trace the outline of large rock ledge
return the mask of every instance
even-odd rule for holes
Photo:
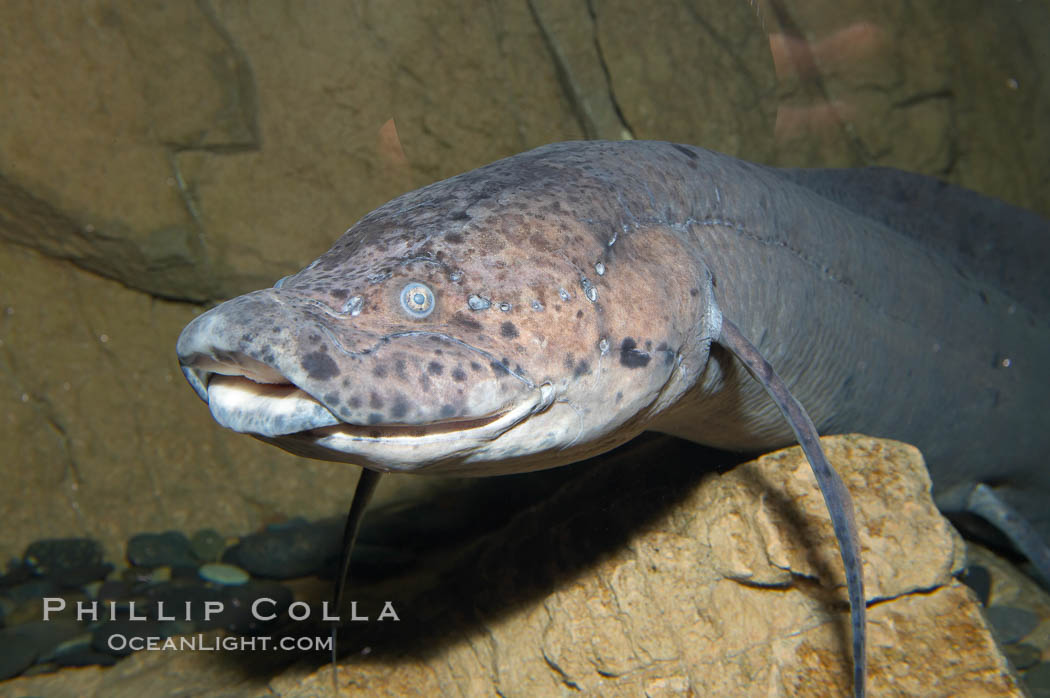
[[[346,695],[629,695],[840,696],[850,688],[849,629],[839,556],[820,493],[799,448],[768,454],[722,475],[692,473],[687,465],[665,465],[669,443],[658,438],[575,480],[423,579],[399,581],[396,588],[366,590],[369,596],[394,599],[402,622],[358,624],[341,639],[340,692]],[[960,538],[933,506],[928,479],[919,451],[905,444],[853,435],[824,438],[825,449],[853,494],[858,516],[870,607],[870,694],[881,696],[1019,696],[1023,694],[991,636],[973,594],[952,576],[964,565]],[[145,695],[304,696],[331,695],[331,668],[316,656],[288,666],[288,658],[213,652],[142,652],[110,669],[87,668],[15,680],[3,685],[4,695],[93,696]],[[637,467],[621,467],[629,457]]]

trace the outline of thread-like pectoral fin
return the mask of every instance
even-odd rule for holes
[[[828,461],[819,440],[819,435],[810,417],[769,363],[733,323],[723,317],[717,342],[735,355],[771,397],[792,429],[810,464],[822,493],[830,516],[844,566],[851,613],[853,660],[854,696],[861,698],[865,695],[866,675],[866,611],[862,568],[859,551],[859,541],[851,497],[843,482]]]
[[[350,560],[364,514],[381,477],[382,473],[368,469],[362,469],[346,519],[342,541],[342,549],[337,580],[333,592],[333,609],[335,617],[340,617],[340,612],[349,578]],[[338,694],[336,635],[339,621],[335,621],[331,627],[332,650],[332,668],[333,696]]]

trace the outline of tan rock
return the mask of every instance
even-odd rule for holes
[[[381,588],[359,589],[351,596],[392,599],[402,621],[359,624],[347,630],[340,647],[352,657],[339,665],[341,693],[347,695],[601,695],[839,696],[847,694],[850,678],[849,631],[838,554],[820,493],[797,447],[765,456],[720,475],[702,473],[693,448],[662,437],[646,441],[582,469],[580,476],[458,556],[447,555],[444,566]],[[870,599],[870,693],[879,696],[1022,696],[970,592],[951,576],[963,564],[958,537],[933,506],[920,454],[911,446],[859,436],[825,437],[825,448],[855,498]],[[246,684],[215,667],[230,659],[204,653],[141,653],[108,672],[92,669],[74,675],[83,695],[111,695],[142,682],[158,689],[184,675],[203,671],[232,695],[329,696],[332,671],[320,656],[283,670],[253,665],[261,684]],[[64,695],[55,676],[11,681],[12,695]]]

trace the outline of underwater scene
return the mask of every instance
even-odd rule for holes
[[[193,0],[151,4],[100,0],[80,3],[3,2],[0,13],[0,696],[680,696],[1050,696],[1050,4],[1042,0],[804,0],[313,2]]]

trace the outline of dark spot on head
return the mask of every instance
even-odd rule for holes
[[[247,343],[251,343],[255,338],[253,334],[249,332],[246,333],[241,336],[241,341]]]
[[[385,366],[381,364],[377,364],[373,369],[374,375],[379,378],[385,378],[387,374],[387,370]]]
[[[692,288],[690,291],[690,295],[693,297],[697,297],[699,294],[699,290],[696,288]]]
[[[326,407],[337,407],[340,402],[340,397],[335,391],[327,393],[323,398],[323,401]]]
[[[462,368],[457,366],[452,372],[451,375],[454,380],[461,382],[467,380],[467,374]]]
[[[574,376],[578,378],[579,377],[590,372],[589,363],[585,360],[581,360],[576,366],[574,370]]]
[[[395,372],[398,377],[402,379],[406,379],[406,363],[404,359],[397,359],[395,362]]]
[[[482,325],[477,321],[467,316],[464,313],[460,312],[452,316],[452,323],[470,330],[477,331],[481,329]]]
[[[310,378],[318,380],[327,380],[339,375],[339,369],[333,360],[327,355],[319,351],[306,354],[301,361],[301,366],[307,373]]]
[[[629,368],[637,368],[646,366],[649,362],[651,358],[649,354],[637,348],[636,341],[630,337],[626,337],[621,344],[620,355],[620,364]]]
[[[501,363],[495,361],[490,362],[490,367],[494,373],[499,374],[507,373],[508,371],[507,367]]]
[[[500,332],[502,336],[509,339],[513,339],[518,337],[519,333],[515,325],[511,321],[506,321],[501,324]]]
[[[444,238],[448,243],[458,244],[464,242],[461,234],[457,233],[447,233]],[[454,217],[453,220],[462,220],[469,217],[465,212],[461,212],[462,218],[458,219]]]
[[[268,348],[262,356],[261,359],[264,363],[271,364],[275,361],[275,357],[271,350]]]
[[[383,420],[383,415],[379,413],[373,413],[368,414],[368,423],[373,425],[381,423]],[[378,431],[375,435],[378,436]]]
[[[678,144],[671,144],[672,147],[681,153],[685,155],[691,159],[697,159],[698,155],[690,149]]]
[[[564,365],[566,369],[570,370],[573,368],[575,361],[572,355],[567,353],[564,360]]]
[[[454,406],[450,404],[446,404],[441,407],[440,412],[440,417],[444,418],[448,418],[453,417],[456,413]]]
[[[399,394],[396,398],[391,411],[392,416],[396,419],[403,418],[407,413],[409,408],[409,404],[405,397]]]
[[[373,391],[370,394],[369,406],[375,409],[381,409],[383,406],[383,400],[377,393]]]
[[[311,334],[310,336],[309,334],[309,341],[313,343],[318,344],[322,341],[320,335],[315,334]]]
[[[646,352],[647,351],[651,351],[652,347],[652,341],[650,340],[646,340],[645,345]]]
[[[430,374],[435,376],[443,374],[444,365],[436,361],[431,361],[428,365],[427,369]]]
[[[470,363],[470,368],[474,371],[476,372],[481,370],[482,369],[482,365],[476,362],[472,361]]]
[[[359,397],[353,396],[348,400],[348,404],[350,408],[356,409],[360,407],[361,401]]]
[[[623,395],[622,391],[618,391],[615,397],[615,403],[618,404],[622,399]]]
[[[578,310],[576,314],[576,318],[578,319],[583,317],[583,312],[582,310]]]
[[[439,349],[437,349],[433,352],[436,356],[440,356],[443,355],[443,350]]]

